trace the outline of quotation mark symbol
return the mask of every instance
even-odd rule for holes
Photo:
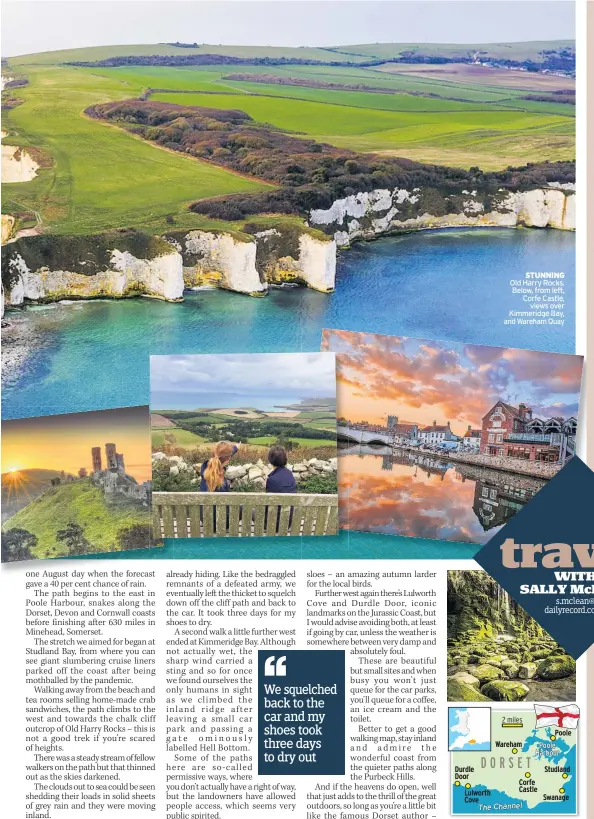
[[[265,670],[265,676],[286,676],[286,656],[282,656],[276,659],[274,655],[266,659],[264,668]]]

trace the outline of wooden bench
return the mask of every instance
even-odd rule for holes
[[[338,496],[319,494],[286,494],[215,492],[152,492],[154,537],[162,538],[242,537],[332,535],[337,534],[338,520]]]

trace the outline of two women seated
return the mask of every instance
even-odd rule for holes
[[[200,469],[201,480],[200,485],[200,492],[231,492],[231,483],[224,472],[231,459],[238,451],[238,446],[226,441],[221,441],[214,445],[212,457],[203,462]],[[269,462],[274,468],[268,476],[266,483],[266,492],[278,494],[285,493],[295,493],[297,489],[296,481],[294,475],[287,467],[287,452],[282,446],[275,445],[270,448],[268,455]]]

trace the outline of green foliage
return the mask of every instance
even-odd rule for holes
[[[33,559],[35,555],[33,551],[37,545],[38,540],[36,536],[27,530],[20,528],[13,528],[1,533],[1,544],[2,562],[9,562]]]
[[[118,542],[121,550],[127,550],[149,548],[152,544],[152,527],[148,524],[135,524],[119,532],[118,537]]]
[[[313,475],[297,483],[297,492],[304,494],[338,494],[337,471],[333,472],[323,473],[319,475]]]
[[[25,529],[37,538],[36,544],[29,546],[34,558],[56,557],[68,555],[71,549],[84,548],[89,552],[99,552],[118,551],[121,547],[118,539],[120,532],[137,524],[150,525],[150,510],[140,502],[117,495],[108,501],[102,490],[86,479],[50,488],[10,518],[3,526],[3,536],[15,529]],[[83,539],[88,542],[88,546],[84,546]]]
[[[153,463],[152,482],[152,487],[153,491],[175,492],[198,491],[200,484],[192,484],[191,481],[198,477],[198,473],[187,470],[180,470],[179,474],[175,475],[170,472],[171,463],[168,460],[162,459]]]
[[[64,530],[59,530],[56,534],[56,541],[66,547],[68,555],[81,555],[89,552],[91,545],[84,535],[83,527],[79,524],[74,522],[69,522]]]
[[[260,484],[253,483],[245,478],[240,480],[235,481],[233,485],[233,492],[263,493],[264,487]]]

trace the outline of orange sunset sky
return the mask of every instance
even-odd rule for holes
[[[583,360],[581,356],[482,346],[458,343],[332,330],[323,330],[322,349],[337,353],[337,414],[354,422],[363,421],[385,425],[388,414],[397,416],[399,421],[429,425],[435,420],[439,426],[450,422],[453,433],[462,435],[468,426],[480,429],[483,417],[498,400],[517,406],[521,401],[532,408],[535,416],[546,418],[553,416],[577,417]]]
[[[107,442],[115,443],[118,452],[123,454],[127,473],[141,482],[151,478],[150,420],[148,406],[4,421],[2,441],[2,473],[38,468],[56,470],[76,474],[82,466],[91,471],[91,447],[100,446],[102,451],[102,464],[105,469],[105,446]]]

